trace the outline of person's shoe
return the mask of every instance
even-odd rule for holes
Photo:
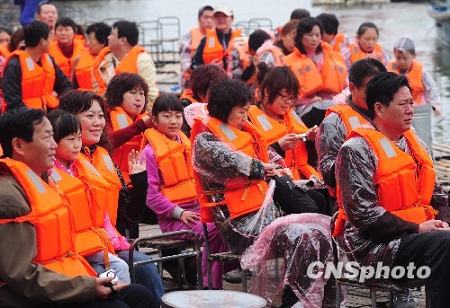
[[[417,305],[415,301],[411,291],[408,289],[404,289],[402,290],[393,292],[393,307],[396,308],[417,308]]]
[[[224,274],[224,280],[229,283],[234,284],[242,283],[242,270],[238,269],[235,269]]]

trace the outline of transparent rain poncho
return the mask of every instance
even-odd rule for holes
[[[334,280],[327,284],[329,280],[322,276],[318,278],[308,278],[308,265],[318,261],[324,263],[333,262],[333,254],[330,230],[330,217],[313,213],[295,214],[282,217],[277,219],[264,229],[252,245],[246,250],[241,259],[241,264],[244,269],[252,269],[253,273],[251,287],[251,292],[259,295],[271,301],[275,295],[280,294],[286,284],[290,287],[298,298],[300,303],[293,307],[322,307],[322,303],[333,304],[335,299]]]
[[[245,215],[234,220],[229,219],[226,206],[214,207],[214,217],[216,223],[231,251],[238,254],[243,252],[250,246],[243,258],[243,265],[247,268],[251,267],[256,269],[253,291],[269,299],[273,295],[281,292],[285,285],[290,285],[304,307],[320,307],[324,296],[324,287],[328,280],[322,278],[316,279],[310,279],[305,275],[309,264],[314,261],[333,262],[333,257],[330,233],[330,218],[319,214],[304,214],[281,217],[283,214],[278,208],[273,200],[274,181],[270,181],[264,202],[259,211]],[[232,149],[230,145],[220,141],[212,133],[204,132],[197,135],[193,145],[193,167],[199,175],[203,190],[208,191],[215,190],[219,193],[212,195],[212,201],[217,202],[223,200],[223,189],[227,179],[239,177],[250,179],[263,179],[264,171],[260,162],[239,151]],[[278,258],[278,264],[281,268],[276,277],[269,269],[274,257]],[[271,161],[276,161],[281,158],[269,148],[269,156]],[[329,293],[335,295],[334,290]]]
[[[373,240],[386,231],[385,227],[376,228],[383,225],[384,219],[380,217],[387,211],[378,203],[377,187],[373,179],[378,163],[373,151],[365,140],[361,137],[355,137],[346,141],[340,151],[336,161],[336,178],[341,189],[340,197],[344,202],[344,207],[350,222],[346,221],[344,235],[338,237],[339,246],[346,254],[350,260],[354,260],[365,266],[369,265],[376,266],[377,262],[381,262],[385,265],[391,265],[394,259],[400,244],[401,234],[385,235],[383,239]],[[431,203],[434,208],[448,201],[440,186],[436,183]],[[395,142],[398,147],[409,154],[408,145],[404,137]]]
[[[212,134],[208,132],[204,132],[197,135],[193,145],[193,166],[195,170],[199,175],[203,190],[208,191],[217,191],[217,194],[210,196],[213,202],[221,202],[224,198],[224,186],[227,180],[239,178],[246,179],[264,179],[264,169],[260,161],[252,158],[244,153],[231,148],[231,146],[219,140]],[[262,229],[282,214],[274,203],[272,197],[273,189],[269,189],[264,205],[258,212],[251,213],[233,220],[228,218],[228,211],[226,206],[218,207],[214,208],[214,216],[219,229],[230,248],[235,253],[242,253],[253,241],[258,236]],[[271,162],[282,162],[282,158],[269,146],[269,157]]]

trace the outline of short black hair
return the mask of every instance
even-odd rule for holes
[[[76,24],[71,18],[67,17],[62,17],[58,19],[55,25],[55,29],[59,27],[59,26],[66,27],[70,27],[73,29],[74,33],[74,34],[78,34],[77,33],[78,28]]]
[[[159,113],[164,112],[173,111],[180,112],[182,113],[184,109],[180,99],[177,96],[168,94],[165,94],[158,97],[157,98],[154,103],[152,107],[152,116],[153,116],[157,117]]]
[[[392,72],[384,72],[378,74],[372,78],[369,82],[367,86],[366,93],[366,101],[368,108],[368,113],[372,120],[375,116],[374,106],[376,102],[380,102],[383,106],[388,106],[399,89],[405,86],[410,88],[407,78],[403,75],[398,75]]]
[[[97,22],[99,23],[94,23],[88,26],[86,30],[86,34],[95,33],[95,37],[99,43],[100,43],[106,46],[108,41],[107,39],[108,37],[111,33],[112,27],[103,22]]]
[[[113,24],[113,28],[116,28],[118,33],[118,38],[120,38],[125,37],[130,45],[133,46],[137,45],[139,36],[139,31],[136,23],[128,21],[122,20],[118,21]]]
[[[203,7],[199,9],[198,14],[198,19],[200,20],[201,17],[205,11],[214,11],[214,8],[213,7],[209,5],[207,5],[203,6]]]
[[[28,47],[36,47],[39,43],[42,38],[44,39],[48,39],[49,35],[49,29],[48,25],[43,22],[35,20],[29,24],[24,27],[24,36],[25,46]]]
[[[123,96],[125,92],[132,90],[136,88],[141,88],[144,92],[145,99],[145,103],[144,108],[147,103],[148,97],[148,86],[146,82],[140,75],[131,73],[120,73],[112,78],[108,85],[105,93],[105,97],[108,107],[112,107],[121,106],[123,100]]]
[[[227,123],[229,115],[234,107],[244,107],[248,103],[249,103],[252,97],[250,89],[243,81],[237,80],[225,79],[218,83],[217,83],[210,88],[207,108],[210,116],[214,117],[225,123]]]
[[[323,27],[325,33],[331,35],[336,35],[338,32],[339,22],[335,14],[327,13],[320,13],[316,18],[322,23]]]
[[[363,83],[365,78],[377,75],[377,74],[382,72],[386,72],[387,70],[383,63],[376,59],[369,58],[365,58],[360,60],[356,62],[350,67],[349,74],[349,82],[352,82],[357,88],[361,87]]]
[[[312,31],[314,26],[318,26],[320,30],[320,34],[323,35],[323,27],[321,23],[318,19],[312,17],[308,17],[303,19],[299,22],[297,29],[296,42],[296,46],[297,48],[301,53],[305,54],[307,53],[303,45],[302,40],[303,36],[308,33]],[[322,48],[320,44],[315,51],[319,52],[323,49]]]
[[[53,133],[54,133],[53,137],[56,143],[58,143],[64,138],[69,135],[77,133],[81,131],[80,123],[75,115],[59,109],[55,109],[48,113],[47,116],[53,128]]]
[[[28,142],[32,142],[35,126],[41,123],[44,119],[45,115],[43,110],[39,109],[28,109],[24,107],[12,110],[3,113],[0,117],[0,143],[4,153],[4,156],[11,158],[13,150],[12,145],[12,140],[15,138],[20,138]]]
[[[374,29],[376,32],[378,37],[379,33],[379,30],[377,26],[374,23],[370,22],[363,22],[359,27],[356,34],[359,36],[363,35],[368,29]]]
[[[99,102],[100,105],[103,112],[106,112],[104,99],[100,96],[91,91],[75,90],[71,90],[64,93],[60,98],[60,109],[70,113],[76,115],[83,112],[88,110],[92,107],[94,100]]]
[[[269,70],[265,63],[259,63],[258,66],[259,71],[258,80],[260,82],[259,86],[260,96],[261,102],[265,96],[265,92],[268,91],[268,101],[271,105],[275,99],[280,93],[282,90],[286,90],[288,94],[294,97],[298,97],[299,85],[298,79],[295,75],[287,66],[275,67]]]
[[[272,38],[271,37],[266,31],[259,29],[258,29],[249,35],[248,43],[249,49],[254,51],[255,52],[263,45],[265,41],[266,41]]]
[[[311,16],[310,12],[307,9],[299,8],[292,11],[290,16],[290,20],[300,20],[304,18],[310,17]]]
[[[37,9],[36,13],[39,15],[41,14],[42,7],[45,5],[52,5],[56,8],[58,7],[53,3],[49,1],[43,1],[39,3]]]

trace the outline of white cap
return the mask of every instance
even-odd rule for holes
[[[408,37],[403,37],[396,41],[396,42],[394,45],[394,50],[397,50],[403,52],[408,52],[412,54],[415,54],[415,45],[412,39]]]
[[[227,16],[233,16],[233,10],[227,6],[221,5],[214,8],[214,14],[220,12],[226,15]]]

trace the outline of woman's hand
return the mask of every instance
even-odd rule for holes
[[[278,176],[285,176],[283,175],[290,177],[292,180],[293,176],[291,169],[287,168],[283,168],[281,169],[277,169],[276,172],[278,172]]]
[[[141,158],[140,152],[133,149],[134,150],[131,150],[128,156],[128,166],[129,174],[136,174],[142,172],[146,170],[146,165],[145,156],[144,158],[143,154]]]
[[[272,163],[262,163],[263,167],[264,167],[265,173],[264,175],[269,177],[274,176],[278,174],[276,169],[276,165]]]
[[[318,126],[316,125],[312,126],[314,127],[308,129],[306,133],[306,139],[309,141],[315,141],[318,130]]]
[[[290,150],[294,148],[296,143],[299,142],[299,139],[297,135],[292,133],[290,133],[286,135],[279,140],[278,143],[283,151],[285,151]]]
[[[190,211],[184,210],[181,215],[180,218],[180,219],[184,224],[189,225],[193,223],[196,223],[199,219],[199,215],[196,213]]]
[[[142,118],[143,121],[147,128],[151,128],[155,125],[153,125],[153,121],[150,114],[149,113],[145,113],[145,114]]]

